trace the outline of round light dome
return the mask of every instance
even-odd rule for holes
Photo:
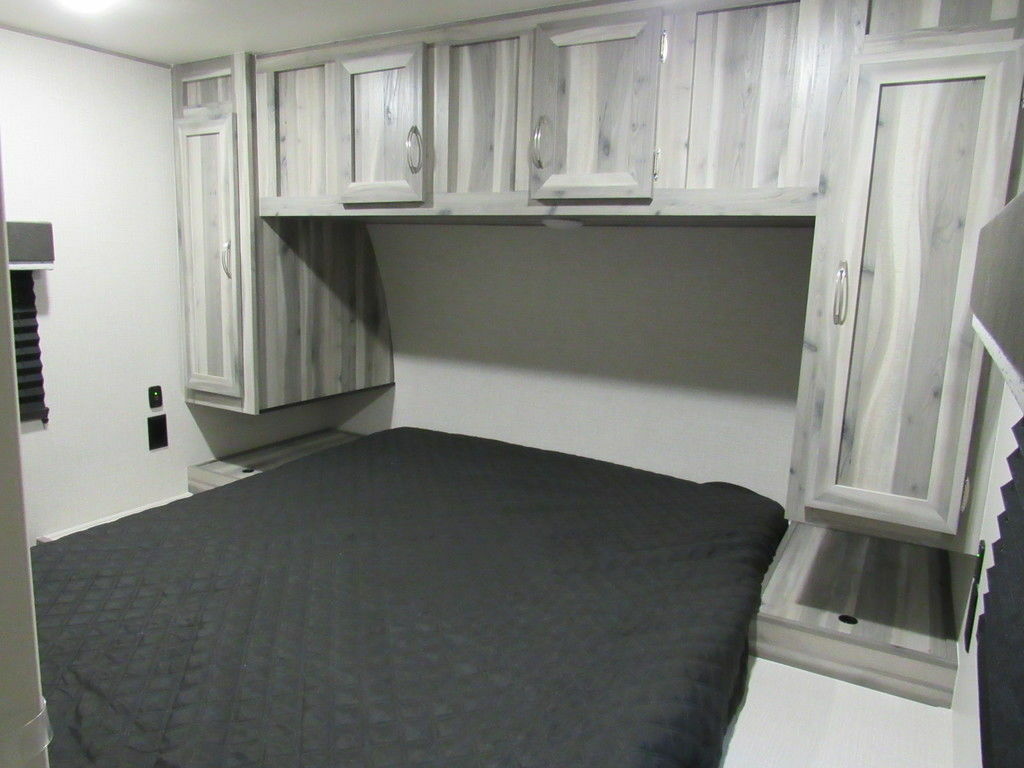
[[[107,10],[122,0],[57,0],[60,5],[71,11],[84,14],[93,14],[100,13]]]

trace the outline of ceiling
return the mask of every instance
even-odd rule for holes
[[[62,39],[164,64],[198,60],[240,51],[270,52],[368,35],[572,3],[579,0],[115,0],[107,11],[88,14],[73,12],[63,4],[72,0],[0,0],[0,26]]]

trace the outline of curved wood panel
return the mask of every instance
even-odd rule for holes
[[[260,228],[257,312],[262,353],[260,365],[260,411],[394,382],[390,325],[375,256],[365,224],[334,219],[266,219]]]

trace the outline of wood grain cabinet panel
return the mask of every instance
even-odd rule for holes
[[[238,276],[235,168],[235,131],[234,114],[212,119],[183,119],[176,122],[182,272],[185,309],[186,383],[190,389],[238,398],[242,395],[242,364],[240,352],[240,292]]]
[[[340,219],[286,218],[265,220],[261,223],[257,267],[257,307],[260,342],[260,410],[268,409],[393,382],[391,335],[384,295],[370,238],[364,223]]]
[[[871,0],[869,18],[868,33],[874,35],[898,34],[922,29],[951,28],[980,25],[1016,19],[1020,11],[1020,0]]]
[[[980,79],[885,84],[881,87],[864,243],[856,285],[857,305],[851,312],[852,343],[836,480],[838,484],[918,499],[928,499],[945,377],[970,187],[955,181],[972,177],[984,82]]]
[[[424,178],[427,174],[428,140],[424,123],[424,44],[418,44],[373,54],[340,57],[341,147],[340,167],[342,180],[341,198],[346,203],[422,202],[424,195]]]
[[[648,198],[652,196],[657,91],[662,13],[660,9],[639,13],[619,14],[580,21],[541,25],[535,31],[530,158],[530,194],[534,199]]]
[[[846,79],[833,65],[848,66],[844,52],[852,47],[856,27],[847,19],[838,17],[839,5],[823,0],[782,1],[737,7],[715,8],[671,8],[665,15],[666,53],[659,83],[657,129],[657,167],[655,189],[715,191],[738,197],[751,189],[766,195],[777,189],[820,189],[829,94],[834,88],[833,79]]]
[[[1022,73],[1020,41],[941,49],[920,49],[855,58],[856,95],[851,153],[840,192],[846,214],[830,230],[816,233],[816,259],[830,259],[811,286],[803,364],[821,390],[801,393],[798,435],[790,497],[798,517],[821,510],[949,534],[955,533],[960,511],[981,352],[970,327],[969,297],[979,230],[1005,201]]]
[[[697,14],[693,58],[692,106],[689,116],[689,135],[685,187],[697,189],[759,188],[780,186],[789,138],[796,71],[797,37],[800,3],[790,2]]]
[[[338,116],[338,67],[332,60],[309,66],[260,73],[257,77],[256,98],[258,145],[259,195],[267,197],[305,198],[338,195],[340,190],[338,163],[341,137]]]
[[[437,148],[434,189],[439,192],[462,193],[492,193],[509,192],[515,189],[516,173],[518,90],[519,76],[520,38],[512,38],[449,46],[443,44],[435,48],[435,81],[437,85],[435,131]]]
[[[212,75],[185,80],[180,84],[182,104],[183,108],[187,110],[231,103],[233,98],[231,78],[230,74],[220,75]]]

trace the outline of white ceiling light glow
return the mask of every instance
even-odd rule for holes
[[[95,14],[103,12],[117,4],[122,0],[57,0],[58,4],[69,10],[77,13],[86,14]]]

